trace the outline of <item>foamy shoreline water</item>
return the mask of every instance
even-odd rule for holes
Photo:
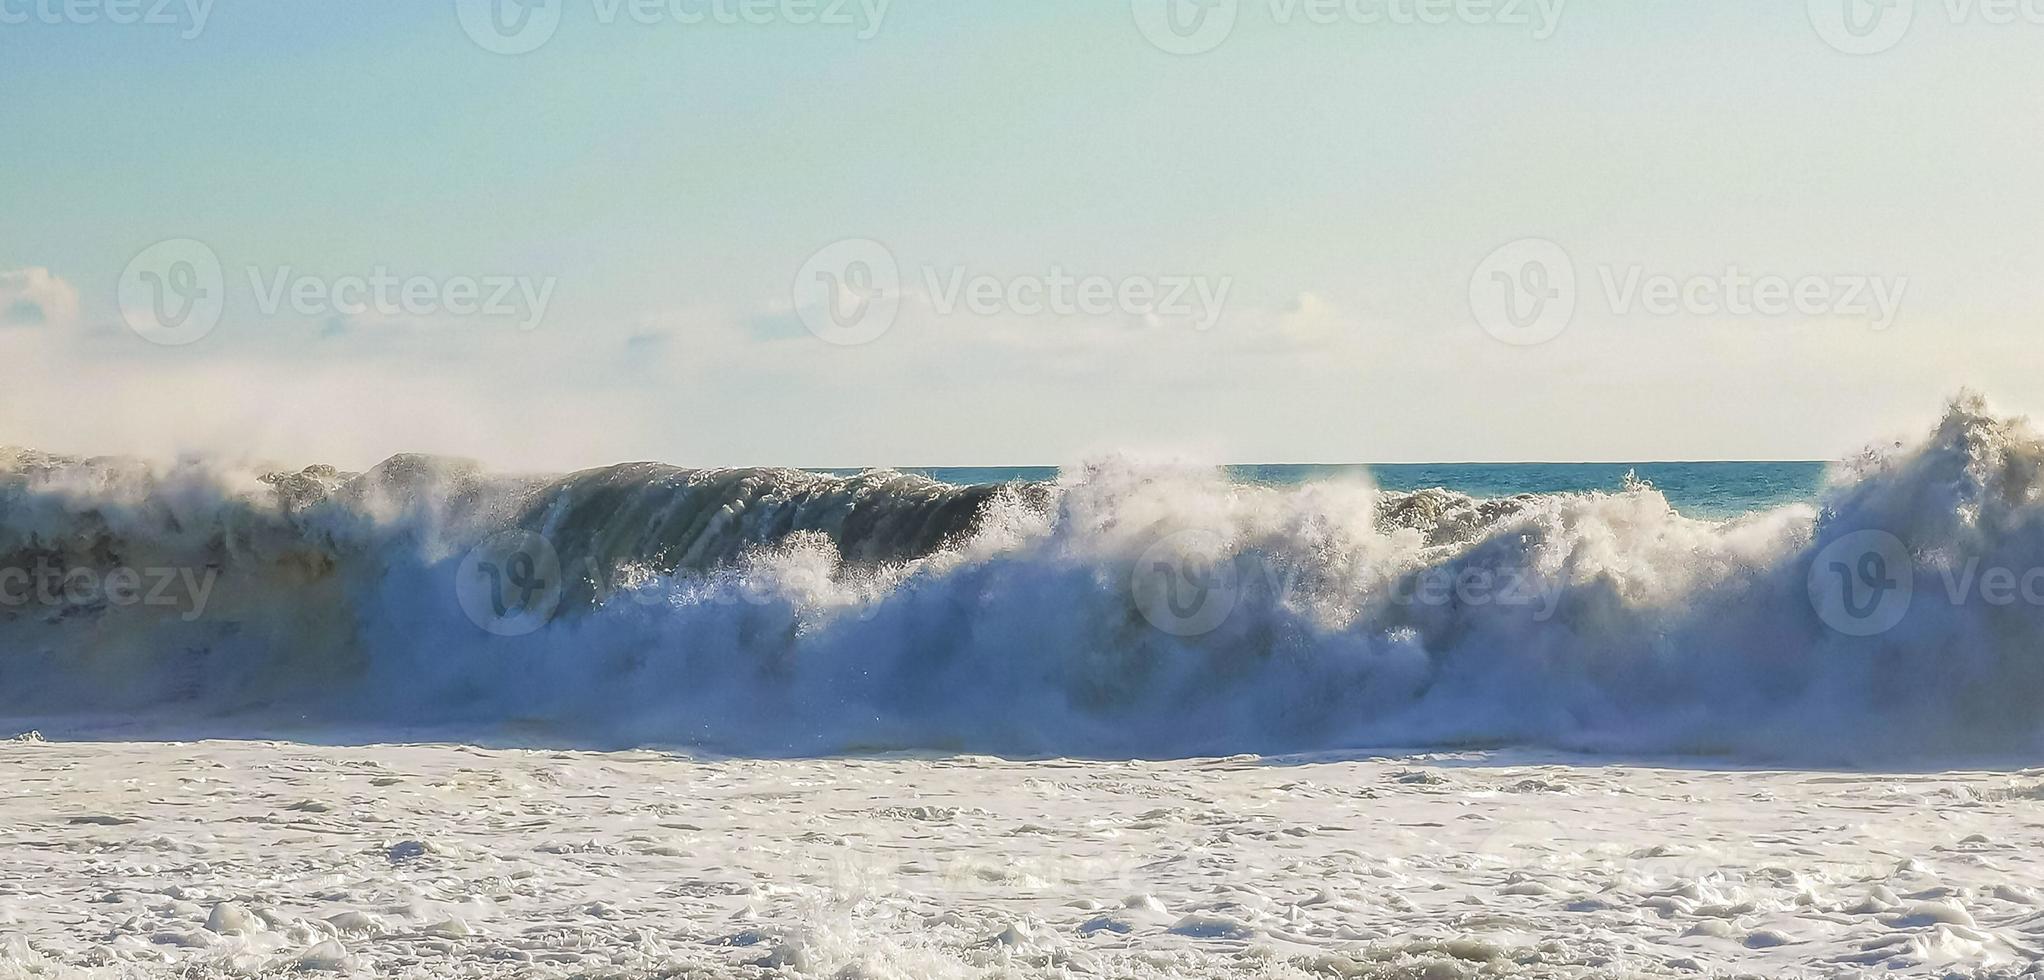
[[[2043,715],[2044,604],[2024,601],[2022,570],[2044,569],[2044,439],[1963,399],[1922,443],[1845,465],[1817,498],[1715,521],[1686,516],[1655,486],[1490,497],[1330,478],[1284,486],[1108,458],[1040,484],[958,487],[911,474],[694,471],[640,464],[557,478],[511,478],[409,456],[367,474],[261,473],[201,460],[172,469],[11,453],[0,473],[0,567],[87,569],[102,587],[151,568],[204,572],[185,605],[66,593],[0,610],[0,715],[51,736],[0,744],[0,976],[801,977],[1335,977],[2044,976]],[[556,568],[523,567],[488,543],[508,534],[542,541]],[[488,605],[552,582],[544,616]],[[1849,550],[1871,535],[1902,550]]]
[[[437,745],[317,746],[283,743],[24,743],[0,744],[10,781],[0,800],[0,976],[235,976],[304,973],[363,976],[1028,977],[1248,977],[2035,976],[2044,937],[2044,823],[2035,819],[2044,771],[1924,773],[1749,771],[1608,765],[1461,752],[1402,758],[1015,763],[980,757],[790,761],[699,760],[653,752],[586,753]]]

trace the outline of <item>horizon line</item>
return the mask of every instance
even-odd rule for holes
[[[1633,466],[1721,464],[1798,464],[1829,465],[1836,460],[1791,458],[1769,459],[1752,459],[1554,460],[1460,460],[1436,461],[1321,462],[1200,463],[1195,465],[1225,468],[1278,467],[1465,466],[1584,465]],[[906,471],[925,470],[996,469],[1033,469],[1062,470],[1071,464],[970,464],[906,465],[886,464],[881,465],[829,466],[794,466],[789,468],[801,470],[834,472],[885,469]],[[710,468],[771,468],[772,463],[758,466],[716,467]]]

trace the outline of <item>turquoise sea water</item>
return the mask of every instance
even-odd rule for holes
[[[1251,482],[1285,485],[1364,474],[1385,489],[1406,490],[1440,487],[1479,497],[1500,497],[1521,494],[1620,490],[1628,471],[1654,484],[1676,508],[1689,516],[1714,519],[1816,498],[1827,466],[1820,462],[1641,462],[1635,463],[1281,464],[1226,467],[1231,478]],[[905,467],[903,471],[923,474],[939,481],[960,485],[1055,480],[1059,471],[1053,467]]]

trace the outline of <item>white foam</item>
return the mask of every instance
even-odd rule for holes
[[[114,548],[123,561],[217,566],[223,576],[204,615],[19,615],[0,625],[6,648],[0,710],[49,729],[93,718],[259,732],[279,718],[341,727],[356,737],[432,724],[475,736],[503,732],[600,743],[689,744],[760,755],[910,748],[1104,756],[1161,756],[1508,742],[1598,752],[1697,752],[1827,762],[1952,753],[2031,753],[2044,744],[2038,610],[1947,600],[1947,574],[1964,567],[2044,568],[2044,444],[2024,425],[1962,398],[1924,443],[1846,466],[1820,506],[1790,506],[1723,523],[1686,519],[1649,487],[1485,503],[1450,494],[1389,495],[1352,481],[1279,488],[1232,483],[1209,471],[1104,460],[1069,472],[1056,488],[986,497],[965,538],[898,562],[849,561],[843,553],[873,502],[912,537],[955,524],[907,517],[957,502],[925,481],[872,474],[855,487],[809,476],[657,477],[741,494],[716,508],[688,496],[674,513],[722,513],[730,561],[596,584],[601,605],[569,610],[533,636],[492,637],[464,616],[453,583],[464,547],[543,500],[542,513],[573,512],[579,551],[616,557],[598,501],[622,478],[506,481],[443,462],[396,460],[364,482],[298,474],[290,492],[321,503],[291,507],[255,471],[192,461],[169,470],[12,457],[0,550]],[[1891,532],[1913,549],[1915,597],[1900,625],[1876,637],[1851,637],[1826,626],[1809,599],[1810,567],[1825,546],[1865,529]],[[1225,616],[1196,631],[1160,628],[1134,581],[1158,559],[1236,569]],[[1416,575],[1512,583],[1526,601],[1412,600]],[[627,508],[611,516],[630,553],[668,539],[701,543]],[[774,537],[785,520],[827,528]],[[665,499],[636,483],[633,501]]]

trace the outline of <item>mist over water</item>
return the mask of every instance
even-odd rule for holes
[[[360,475],[320,467],[275,474],[199,458],[168,466],[10,450],[0,455],[0,567],[74,572],[103,586],[130,569],[162,603],[95,590],[0,604],[0,713],[47,729],[259,733],[315,725],[369,739],[436,731],[577,744],[687,745],[742,755],[827,754],[900,749],[1121,757],[1506,744],[1613,753],[1694,753],[1813,762],[2035,752],[2044,742],[2044,608],[1965,599],[1950,587],[1962,570],[2044,568],[2044,441],[1967,396],[1920,442],[1820,471],[1805,464],[1647,464],[1599,489],[1562,486],[1612,475],[1607,465],[1517,471],[1551,482],[1478,493],[1511,468],[1383,468],[1277,476],[1103,458],[1040,481],[954,483],[896,471],[690,470],[641,463],[558,477],[508,477],[448,458],[398,457]],[[1811,598],[1838,542],[1870,530],[1893,536],[1908,552],[1884,573],[1910,585],[1895,623],[1863,636],[1840,630]],[[551,588],[546,614],[509,636],[492,633],[475,609],[506,601],[505,583]],[[476,549],[513,529],[544,539],[559,569],[507,565]],[[1417,488],[1437,472],[1461,488]]]

